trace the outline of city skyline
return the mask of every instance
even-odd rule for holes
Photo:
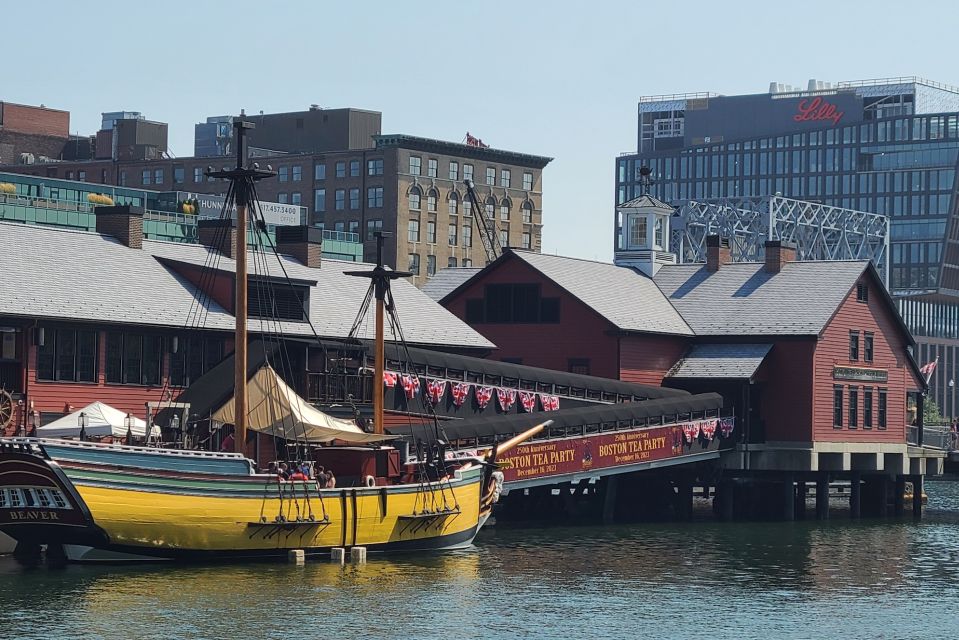
[[[809,78],[831,81],[898,75],[917,75],[956,85],[947,66],[948,20],[927,20],[921,47],[906,55],[894,46],[864,49],[860,38],[842,37],[840,31],[821,29],[829,24],[854,26],[857,33],[893,33],[895,13],[874,5],[807,3],[787,23],[758,3],[742,2],[734,12],[726,5],[697,4],[695,24],[677,18],[675,13],[629,5],[591,7],[590,13],[569,21],[572,4],[453,6],[426,3],[410,8],[382,5],[371,22],[369,8],[337,6],[325,14],[319,6],[299,4],[263,12],[251,3],[239,2],[226,13],[221,6],[171,2],[160,15],[145,7],[103,3],[93,7],[59,4],[56,19],[45,24],[49,41],[75,45],[85,65],[65,64],[61,47],[36,47],[35,31],[14,30],[10,50],[30,52],[28,64],[6,69],[2,100],[70,110],[72,132],[89,135],[98,130],[101,112],[127,109],[170,124],[170,149],[178,157],[193,155],[193,125],[214,114],[298,111],[315,103],[327,108],[350,107],[383,111],[383,133],[402,133],[459,142],[468,131],[496,148],[555,157],[544,173],[544,252],[611,261],[610,222],[615,190],[614,159],[619,153],[636,150],[636,101],[642,95],[702,90],[727,94],[764,92],[772,80],[804,87]],[[244,73],[227,56],[242,15],[251,15],[252,53],[239,58],[250,69]],[[12,23],[28,24],[30,8],[12,5],[6,13]],[[946,3],[924,3],[924,16],[946,15]],[[747,34],[738,25],[743,11],[751,15]]]

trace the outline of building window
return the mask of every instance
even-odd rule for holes
[[[503,324],[538,324],[559,322],[559,297],[541,297],[540,284],[510,283],[485,285],[484,298],[466,299],[466,321],[471,324],[478,323]]]
[[[341,189],[337,189],[335,192],[335,210],[341,211],[345,209],[345,190]]]
[[[887,389],[878,389],[878,396],[877,419],[877,425],[878,429],[886,429],[887,425]]]
[[[170,350],[170,385],[178,387],[186,387],[220,362],[223,356],[223,341],[219,339],[205,339],[178,335],[176,351]]]
[[[360,207],[360,188],[351,188],[349,193],[350,197],[350,210],[358,210]]]
[[[499,232],[500,241],[501,247],[509,247],[509,225],[503,225]]]
[[[500,204],[500,221],[508,221],[510,216],[510,203],[508,199],[503,199]]]
[[[449,166],[449,171],[448,175],[449,179],[454,181],[458,180],[459,176],[459,167],[458,162],[454,161],[450,161]]]
[[[193,167],[193,183],[199,183],[203,181],[203,171],[201,167]]]
[[[349,232],[354,234],[358,234],[359,228],[359,221],[353,220],[349,222]]]
[[[340,178],[346,177],[346,165],[345,161],[340,161],[335,163],[335,177]]]
[[[854,429],[858,427],[858,396],[859,394],[858,387],[850,386],[849,391],[848,418],[848,426],[850,429]]]
[[[154,185],[162,185],[164,181],[164,169],[154,169]]]
[[[462,266],[467,268],[472,267],[472,260],[469,258],[464,258],[463,257]]]
[[[455,257],[451,256],[448,259],[448,266],[449,268],[453,268],[457,267],[457,260]]]
[[[321,181],[326,179],[326,164],[316,164],[314,167],[314,180]]]
[[[151,185],[151,172],[148,168],[142,171],[142,185]]]
[[[428,197],[427,210],[430,212],[436,212],[437,208],[438,193],[435,189],[431,189],[428,193]]]
[[[859,361],[859,333],[852,330],[849,334],[849,361]]]
[[[533,174],[529,172],[524,172],[523,177],[523,189],[526,191],[531,191],[533,186]]]
[[[419,275],[420,269],[420,258],[419,254],[412,253],[408,255],[408,271],[414,275]]]
[[[421,197],[421,193],[418,187],[413,187],[409,193],[408,198],[408,205],[409,209],[415,211],[420,209],[421,203],[420,204]]]
[[[409,156],[409,173],[412,175],[421,175],[421,158],[417,156]]]
[[[470,225],[464,224],[462,227],[462,245],[467,248],[472,247],[472,229]]]
[[[448,246],[456,246],[458,234],[457,228],[456,224],[452,223],[448,225]]]
[[[509,188],[511,181],[511,171],[507,169],[502,169],[501,171],[500,186],[502,187]]]
[[[432,158],[428,159],[428,168],[427,177],[437,177],[437,160]]]
[[[38,346],[36,371],[38,380],[97,383],[98,332],[93,330],[53,329],[45,329],[44,345]]]
[[[302,181],[302,165],[292,165],[292,181]]]
[[[435,244],[436,240],[436,224],[435,220],[427,220],[427,243]]]
[[[326,212],[326,202],[325,204],[326,190],[324,189],[316,189],[314,195],[314,211],[319,213],[320,212]]]
[[[873,426],[873,392],[871,388],[864,388],[863,393],[863,427],[870,430]]]
[[[372,159],[368,160],[368,176],[379,176],[383,175],[384,167],[384,162],[381,158],[379,159]]]
[[[486,167],[486,185],[492,186],[495,185],[495,179],[496,171],[494,167]]]
[[[334,226],[334,230],[338,232],[345,232],[345,230],[346,226],[344,221],[337,221]]]
[[[412,243],[419,242],[420,236],[419,220],[413,219],[408,220],[408,241]]]
[[[279,182],[287,182],[289,179],[289,167],[285,166],[278,166],[278,178]]]
[[[485,213],[487,218],[491,220],[495,219],[495,214],[496,200],[491,196],[486,199],[485,205]]]
[[[450,216],[454,216],[458,215],[458,197],[455,192],[450,194],[448,201],[448,212]]]
[[[834,385],[834,407],[833,412],[834,418],[833,420],[835,428],[841,428],[843,425],[843,387],[839,385]]]
[[[857,285],[857,302],[864,303],[868,303],[868,287],[867,283],[863,282],[859,282]]]
[[[384,192],[383,187],[370,187],[368,190],[368,207],[373,208],[379,208],[383,207]]]
[[[173,172],[173,182],[176,184],[182,184],[185,180],[185,171],[184,167],[180,166],[181,167],[174,167]]]
[[[288,193],[284,192],[280,192],[277,196],[277,201],[282,204],[287,204],[288,202]]]
[[[464,164],[463,170],[463,174],[464,180],[468,180],[472,181],[474,173],[474,168],[472,164]]]
[[[532,224],[532,206],[530,202],[526,201],[521,206],[522,223],[526,224]]]
[[[583,358],[570,358],[568,361],[568,372],[580,375],[591,375],[590,370],[590,360]]]
[[[360,173],[360,160],[350,160],[350,177],[359,177]]]
[[[74,175],[72,170],[68,170],[66,173],[66,179],[71,180],[73,179]]]
[[[874,356],[874,334],[866,332],[864,335],[863,358],[865,362],[872,363]]]
[[[427,276],[430,277],[434,276],[436,271],[436,255],[427,255]]]
[[[464,217],[470,217],[472,214],[472,205],[471,200],[465,199],[462,203],[462,208]]]
[[[531,249],[531,233],[525,230],[522,234],[522,245],[521,245],[523,249]]]
[[[123,171],[120,171],[120,181],[119,179],[120,186],[126,186],[127,184],[127,173],[125,170],[121,170]]]
[[[261,318],[273,320],[286,320],[300,322],[308,321],[305,310],[309,308],[309,288],[305,286],[298,286],[290,284],[267,284],[257,279],[250,278],[249,282],[248,315],[252,318]],[[337,223],[338,230],[342,231],[342,223]]]
[[[115,332],[107,332],[106,337],[106,379],[107,383],[159,386],[162,360],[162,338],[156,335]]]
[[[86,172],[82,170],[81,170],[77,172],[77,177],[78,181],[85,181],[86,179]]]
[[[296,205],[301,205],[302,200],[302,196],[301,192],[296,191],[291,194],[291,204]]]
[[[367,239],[370,240],[375,238],[374,234],[378,232],[382,232],[383,224],[383,219],[371,219],[367,221]]]

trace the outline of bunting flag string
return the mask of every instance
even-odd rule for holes
[[[719,419],[719,426],[720,432],[723,438],[728,438],[734,429],[735,419],[734,417],[727,417]]]
[[[475,389],[475,395],[478,407],[482,410],[487,406],[493,394],[493,387],[489,386],[477,386]]]
[[[540,394],[540,401],[544,411],[553,411],[559,409],[559,400],[558,396],[554,395]]]
[[[454,406],[459,407],[463,405],[472,386],[470,383],[464,382],[451,382],[451,390]]]
[[[701,429],[702,433],[708,441],[712,440],[715,434],[718,424],[718,419],[709,419],[701,422]]]
[[[698,437],[700,429],[699,423],[684,423],[683,426],[683,431],[686,438],[689,443],[693,443]]]
[[[399,374],[397,372],[387,371],[383,371],[383,381],[386,387],[390,388],[394,388],[396,386]]]
[[[447,381],[443,379],[427,379],[427,393],[429,398],[433,405],[438,405],[444,397],[447,385]]]
[[[419,394],[420,388],[420,380],[418,376],[414,375],[408,375],[404,374],[400,376],[400,381],[408,399],[413,399]]]
[[[509,412],[515,403],[517,394],[515,389],[497,388],[496,391],[500,407],[505,412]]]
[[[536,401],[536,394],[533,392],[520,391],[519,394],[521,404],[525,412],[532,413],[535,407]]]

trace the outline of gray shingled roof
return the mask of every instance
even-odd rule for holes
[[[866,261],[808,261],[787,263],[778,274],[766,273],[763,263],[735,263],[723,265],[715,272],[708,272],[703,264],[668,265],[660,268],[653,280],[697,335],[818,335],[868,266]]]
[[[645,194],[617,206],[617,208],[629,208],[652,207],[667,209],[672,209],[674,208],[670,205],[647,194]]]
[[[448,267],[440,270],[423,285],[421,291],[433,300],[439,302],[446,296],[477,273],[483,269],[479,267]]]
[[[680,335],[693,335],[690,327],[664,297],[652,280],[632,269],[601,262],[516,250],[512,250],[515,255],[552,280],[621,330]]]
[[[82,231],[0,222],[0,271],[3,275],[3,293],[0,297],[0,315],[153,326],[185,327],[194,301],[193,286],[157,260],[154,256],[203,265],[210,251],[201,245],[144,241],[142,250],[130,249],[110,237]],[[368,285],[368,280],[344,275],[342,271],[362,269],[362,264],[324,259],[322,269],[311,269],[284,255],[283,260],[291,278],[317,282],[310,293],[310,315],[319,336],[339,338],[347,336]],[[413,343],[490,349],[494,345],[406,281],[394,281],[393,290],[406,338]],[[212,300],[205,305],[207,314],[203,327],[208,329],[233,330],[234,317]],[[312,336],[309,326],[303,323],[282,323],[282,330],[289,335]],[[358,337],[373,337],[372,311]],[[230,271],[236,268],[233,260],[220,256],[218,268]],[[275,257],[270,263],[271,275],[283,277]],[[253,320],[249,330],[256,332],[263,327]]]
[[[694,346],[672,369],[666,377],[675,378],[751,378],[773,346],[769,344],[702,344]]]

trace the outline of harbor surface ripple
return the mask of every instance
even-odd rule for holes
[[[10,638],[298,638],[633,638],[637,637],[730,638],[955,638],[959,631],[959,482],[928,482],[929,506],[924,520],[850,522],[837,516],[828,522],[721,524],[709,522],[631,526],[487,530],[472,549],[451,554],[372,559],[367,565],[339,567],[317,559],[302,566],[263,563],[243,565],[21,568],[10,558],[0,558],[0,636]]]

